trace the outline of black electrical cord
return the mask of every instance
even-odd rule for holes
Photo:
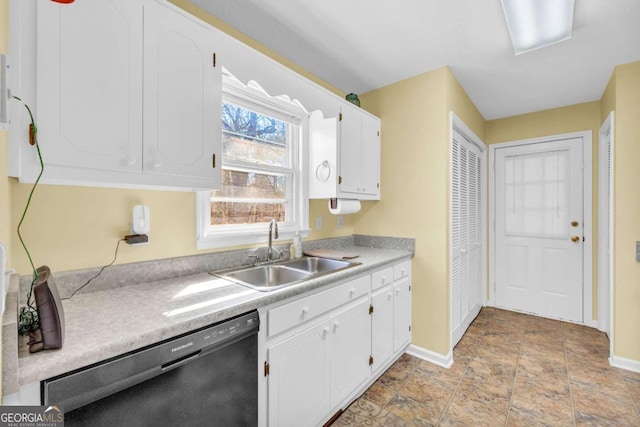
[[[39,322],[37,310],[33,303],[32,299],[33,287],[37,278],[37,271],[35,267],[30,253],[25,243],[21,233],[21,227],[26,215],[36,188],[44,172],[44,164],[38,142],[37,137],[37,127],[31,110],[27,104],[19,97],[13,95],[13,98],[21,102],[27,110],[31,121],[30,128],[30,138],[33,142],[36,148],[40,165],[40,171],[29,194],[28,199],[17,227],[17,233],[20,241],[28,257],[33,273],[33,277],[29,291],[27,295],[26,307],[22,307],[19,314],[19,334],[26,335],[31,331],[39,328]]]
[[[117,258],[119,247],[121,242],[125,241],[127,239],[120,239],[117,243],[113,260],[108,264],[102,267],[98,273],[74,291],[73,292],[70,296],[63,298],[60,299],[62,300],[66,300],[71,298],[79,291],[88,285],[88,284],[101,275],[104,270],[108,267],[112,266],[115,262]]]

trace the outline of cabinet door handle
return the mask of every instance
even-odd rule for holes
[[[399,296],[400,294],[400,289],[396,289],[396,296]]]
[[[390,291],[388,294],[388,300],[391,300],[393,296],[393,295]]]
[[[325,336],[330,332],[330,328],[331,327],[327,326],[323,328],[323,333],[322,331],[323,336]]]
[[[350,288],[349,293],[349,297],[352,298],[355,293],[355,288]]]
[[[339,328],[340,324],[339,320],[338,322],[337,320],[334,324],[334,329],[337,330]]]
[[[383,276],[381,280],[382,285],[383,284],[386,283],[386,277]]]
[[[302,315],[304,316],[308,315],[310,311],[308,307],[303,307],[302,310]]]

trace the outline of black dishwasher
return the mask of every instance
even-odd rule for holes
[[[65,414],[65,426],[217,426],[255,426],[258,422],[258,398],[257,333],[259,325],[258,313],[254,311],[196,331],[66,374],[42,382],[42,405],[59,405]]]

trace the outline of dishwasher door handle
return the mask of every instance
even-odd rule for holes
[[[175,360],[162,365],[161,368],[162,372],[166,372],[186,364],[196,359],[201,355],[201,351],[198,351],[182,357]]]

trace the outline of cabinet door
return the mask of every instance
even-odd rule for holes
[[[95,169],[142,171],[142,4],[128,0],[106,0],[101,1],[82,1],[67,5],[46,1],[37,1],[37,108],[38,134],[44,159],[47,164]]]
[[[372,296],[373,313],[371,321],[372,325],[372,342],[373,372],[375,372],[387,362],[393,354],[394,342],[393,336],[394,312],[393,288],[391,284],[375,292]]]
[[[380,198],[380,142],[380,120],[367,114],[363,114],[362,119],[362,181],[361,190],[363,194],[361,199],[379,200]]]
[[[371,349],[371,319],[369,313],[369,300],[368,296],[336,316],[330,322],[334,337],[332,356],[333,367],[332,372],[333,379],[332,383],[331,402],[332,407],[341,402],[350,393],[354,391],[365,381],[369,378],[371,371],[369,360]]]
[[[356,109],[357,107],[345,104],[341,109],[339,152],[339,167],[341,180],[338,185],[338,196],[356,198],[361,191],[362,159],[362,113]]]
[[[332,339],[331,327],[329,322],[324,322],[281,342],[268,350],[270,369],[268,391],[268,414],[269,426],[314,426],[320,424],[331,410],[330,387],[329,345],[328,341]]]
[[[199,24],[164,5],[154,2],[146,2],[144,14],[144,171],[159,174],[198,177],[210,180],[211,188],[219,188],[221,157],[214,161],[214,154],[220,157],[221,137],[221,66],[216,54],[219,36],[210,29]]]
[[[398,351],[404,346],[410,343],[411,339],[411,283],[409,279],[404,279],[393,285],[394,289],[394,352]]]

